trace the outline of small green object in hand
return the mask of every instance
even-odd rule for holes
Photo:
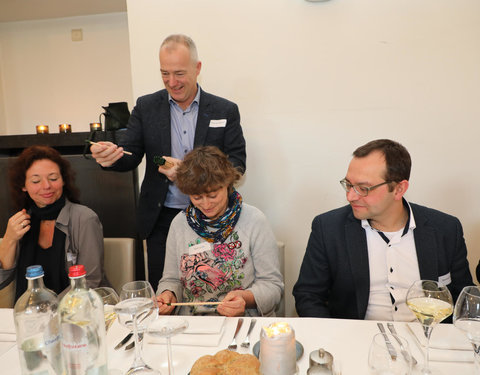
[[[160,156],[154,156],[153,159],[154,164],[159,165],[157,166],[161,166],[164,165],[166,163],[166,159]]]

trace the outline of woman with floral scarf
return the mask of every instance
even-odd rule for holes
[[[218,305],[209,305],[181,306],[175,313],[184,315],[271,316],[280,300],[283,289],[282,277],[279,268],[278,250],[273,233],[263,213],[258,209],[243,202],[242,197],[234,188],[234,184],[240,179],[241,175],[232,165],[225,154],[214,146],[198,147],[186,155],[183,162],[178,167],[176,175],[176,185],[182,192],[190,197],[191,204],[175,217],[169,230],[164,271],[157,290],[160,314],[172,314],[175,308],[169,304],[177,302],[223,302]]]

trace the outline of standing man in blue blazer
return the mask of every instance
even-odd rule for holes
[[[231,162],[243,173],[246,167],[246,158],[245,141],[240,123],[240,115],[237,105],[227,100],[204,92],[196,82],[202,65],[198,58],[197,49],[192,39],[184,35],[171,35],[164,40],[160,48],[160,69],[165,89],[139,98],[133,110],[125,133],[119,146],[109,142],[102,142],[91,147],[92,155],[102,167],[117,171],[128,171],[137,167],[145,154],[146,160],[146,168],[139,199],[138,216],[139,232],[147,241],[149,281],[155,289],[163,273],[166,239],[171,221],[175,215],[189,204],[189,199],[175,187],[176,171],[184,156],[196,146],[211,145],[216,146],[228,155]],[[153,161],[163,156],[166,164],[159,166]],[[123,150],[133,153],[125,156]]]
[[[411,321],[415,319],[405,302],[407,290],[414,281],[422,279],[439,281],[448,286],[455,301],[463,287],[473,284],[466,256],[467,252],[461,224],[457,218],[429,208],[407,202],[404,197],[409,185],[411,161],[408,151],[399,143],[384,139],[369,142],[355,150],[346,175],[340,182],[345,191],[349,205],[320,215],[313,220],[311,233],[297,283],[293,289],[298,315],[306,317],[323,317],[359,319]]]

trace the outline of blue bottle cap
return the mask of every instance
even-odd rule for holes
[[[44,274],[43,267],[40,265],[35,265],[27,267],[26,274],[26,278],[37,278],[43,276],[44,276]]]

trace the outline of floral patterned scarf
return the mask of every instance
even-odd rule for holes
[[[234,189],[230,195],[228,205],[226,211],[218,218],[213,220],[209,219],[198,209],[191,203],[185,210],[187,221],[191,228],[200,236],[209,242],[216,243],[223,243],[230,235],[233,231],[238,220],[239,219],[242,207],[242,196]]]

